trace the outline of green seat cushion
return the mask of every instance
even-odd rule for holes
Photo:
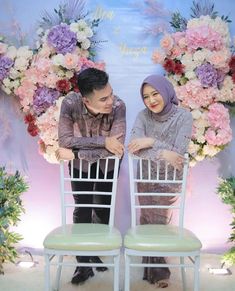
[[[138,225],[134,228],[129,229],[124,239],[124,244],[126,248],[137,250],[156,251],[164,251],[169,252],[173,251],[175,252],[186,251],[195,251],[201,249],[202,245],[199,239],[190,231],[186,229],[180,229],[179,227],[172,225],[157,225],[148,224],[146,225]]]
[[[108,225],[102,224],[78,223],[80,224],[68,224],[64,226],[59,227],[50,232],[46,237],[43,242],[44,248],[62,250],[68,250],[75,251],[73,250],[84,251],[110,250],[116,249],[121,247],[122,241],[121,234],[116,228],[112,228]]]

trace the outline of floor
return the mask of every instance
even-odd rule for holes
[[[41,256],[35,256],[34,258],[38,263],[35,268],[25,269],[10,263],[5,265],[4,269],[5,271],[5,275],[0,275],[0,291],[43,291],[44,273],[44,258]],[[220,256],[209,254],[202,254],[201,259],[201,286],[200,291],[235,291],[235,266],[229,269],[232,271],[232,275],[213,275],[208,272],[208,267],[213,267],[218,268],[220,265]],[[112,291],[112,271],[110,270],[102,273],[95,271],[95,276],[91,278],[83,285],[75,286],[70,283],[72,273],[74,268],[68,267],[62,271],[62,278],[61,291],[92,291],[96,290],[107,291]],[[156,285],[151,285],[142,280],[142,269],[136,267],[131,274],[131,291],[152,291],[157,289]],[[173,268],[169,287],[163,290],[170,291],[178,291],[182,290],[180,278],[180,272],[175,268]],[[188,287],[187,291],[191,291],[192,281],[192,270],[187,271],[187,279]],[[124,278],[123,277],[123,258],[121,261],[120,290],[122,290]],[[68,257],[67,260],[74,260]]]

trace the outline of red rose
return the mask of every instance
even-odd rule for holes
[[[78,94],[80,92],[77,84],[77,78],[75,74],[70,80],[69,80],[72,86],[73,91],[77,92]]]
[[[232,57],[229,62],[229,66],[232,73],[234,73],[235,71],[235,56],[232,56]]]
[[[30,113],[24,116],[24,121],[27,125],[27,123],[35,122],[35,117],[31,114]]]
[[[68,80],[65,79],[57,81],[56,85],[56,89],[60,92],[64,93],[68,93],[71,89],[71,84]]]
[[[180,63],[175,63],[174,69],[174,73],[178,75],[180,75],[184,73],[184,65],[183,65]]]
[[[232,75],[232,79],[235,84],[235,71]]]
[[[27,129],[30,135],[33,136],[37,136],[39,131],[38,130],[37,126],[32,122],[30,124],[29,122],[28,128],[29,129]]]
[[[163,65],[163,66],[167,72],[172,73],[174,73],[174,69],[175,65],[174,61],[170,59],[166,59]]]

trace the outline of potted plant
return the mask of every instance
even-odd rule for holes
[[[232,265],[235,264],[235,177],[231,177],[226,179],[221,180],[221,181],[218,186],[217,191],[218,194],[224,203],[230,205],[233,216],[233,220],[231,224],[232,230],[229,240],[233,243],[233,245],[231,249],[223,255],[223,257],[222,261],[228,265]]]
[[[4,274],[3,267],[4,262],[14,262],[17,256],[17,252],[14,245],[22,239],[21,235],[11,230],[11,226],[16,226],[18,222],[22,213],[24,212],[24,208],[22,204],[21,195],[28,189],[28,185],[18,171],[15,172],[15,174],[8,174],[5,167],[0,167],[0,274]]]

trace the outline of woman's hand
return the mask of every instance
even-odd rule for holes
[[[167,150],[163,150],[161,153],[160,157],[167,161],[168,162],[174,167],[178,170],[181,170],[183,168],[183,164],[185,159],[184,156],[181,155],[173,151]]]
[[[128,151],[133,154],[134,153],[142,149],[149,148],[151,148],[152,147],[154,143],[154,139],[152,138],[144,137],[146,138],[138,138],[134,139],[129,143],[128,147]]]
[[[75,158],[74,155],[74,154],[71,149],[63,148],[61,147],[57,149],[55,153],[56,157],[58,161],[63,160],[73,160]]]

